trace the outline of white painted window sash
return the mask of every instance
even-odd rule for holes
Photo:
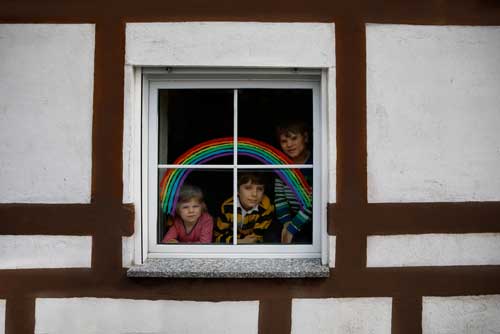
[[[190,77],[179,76],[175,78],[166,78],[165,74],[143,74],[143,181],[142,199],[144,209],[143,220],[143,250],[150,258],[179,257],[193,258],[198,257],[224,257],[231,258],[238,257],[261,258],[267,257],[310,258],[323,257],[326,239],[324,204],[327,199],[323,198],[327,185],[320,182],[322,176],[326,174],[326,157],[320,158],[326,151],[324,127],[326,108],[324,104],[324,81],[324,73],[320,76],[317,71],[313,71],[314,75],[302,76],[295,75],[277,75],[282,79],[276,80],[276,71],[269,75],[260,71],[258,77],[250,79],[233,73],[229,77],[209,79],[206,75],[194,72]],[[267,244],[237,245],[236,230],[237,218],[233,222],[233,245],[215,244],[204,245],[188,244],[156,244],[157,236],[157,227],[158,169],[165,168],[220,169],[233,169],[233,198],[237,198],[237,168],[267,169],[286,168],[313,168],[313,245],[281,244]],[[254,164],[238,165],[237,156],[237,92],[238,88],[298,88],[313,89],[313,154],[315,161],[314,165],[260,165]],[[232,165],[188,165],[158,164],[158,93],[160,89],[175,89],[234,89],[234,160]],[[233,205],[233,217],[237,217],[237,206]]]

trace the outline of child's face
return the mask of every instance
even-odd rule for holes
[[[178,212],[179,215],[184,222],[185,223],[191,225],[196,223],[200,217],[202,213],[202,205],[199,201],[195,199],[192,199],[186,202],[183,202],[179,205]]]
[[[260,184],[254,184],[249,181],[248,182],[239,186],[239,192],[238,190],[239,199],[240,203],[245,210],[249,210],[257,205],[261,202],[264,195],[264,185]]]
[[[293,160],[302,156],[306,150],[307,138],[307,133],[301,134],[303,133],[297,133],[289,132],[285,134],[281,134],[279,138],[280,140],[280,145],[285,154],[286,154]]]

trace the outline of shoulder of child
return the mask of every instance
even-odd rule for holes
[[[200,216],[199,221],[199,222],[203,224],[212,223],[213,225],[213,218],[209,213],[205,212]]]
[[[233,201],[233,197],[231,197],[227,199],[221,204],[220,211],[223,213],[231,211],[232,212]]]
[[[274,210],[274,207],[271,201],[267,195],[264,195],[261,201],[260,205],[263,209],[267,211],[272,210]]]

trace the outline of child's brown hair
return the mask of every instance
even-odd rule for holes
[[[265,178],[262,174],[249,172],[243,172],[238,174],[238,187],[249,182],[252,184],[261,185],[265,185]]]
[[[306,122],[299,120],[290,120],[280,123],[276,128],[276,136],[279,142],[280,136],[284,135],[287,136],[291,133],[296,134],[301,134],[308,137],[308,136],[310,132],[309,127],[306,123]]]

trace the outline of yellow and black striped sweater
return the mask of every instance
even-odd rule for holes
[[[241,213],[241,208],[238,207],[238,225],[237,238],[240,239],[252,234],[256,236],[258,242],[263,242],[264,234],[269,227],[270,227],[274,217],[274,206],[265,194],[259,205],[257,211],[253,211],[245,216],[243,222],[241,223],[242,214]],[[233,197],[232,197],[223,202],[217,221],[214,228],[214,242],[223,243],[233,243]]]

